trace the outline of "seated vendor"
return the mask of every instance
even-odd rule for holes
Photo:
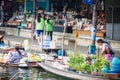
[[[11,56],[8,62],[9,63],[19,63],[22,57],[22,54],[19,48],[20,47],[15,47],[15,50],[13,51]]]
[[[114,56],[114,52],[110,44],[101,39],[98,39],[97,42],[99,46],[102,46],[102,52],[101,50],[100,55],[104,55],[105,53],[106,57],[106,61],[107,59],[108,61],[112,59],[111,58]]]

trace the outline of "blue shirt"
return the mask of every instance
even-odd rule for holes
[[[21,55],[17,52],[13,52],[13,54],[10,59],[10,63],[19,63],[22,57],[22,55]]]

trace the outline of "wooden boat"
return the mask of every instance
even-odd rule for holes
[[[0,52],[8,52],[15,49],[16,48],[14,48],[2,49],[0,47]]]
[[[11,63],[7,64],[0,62],[0,66],[3,67],[14,67],[23,68],[36,67],[41,67],[37,64],[38,62],[31,62],[21,63],[9,64]],[[41,62],[39,62],[39,63],[40,63]]]
[[[63,69],[59,69],[54,67],[50,64],[45,62],[40,62],[42,63],[38,63],[41,67],[47,71],[60,76],[66,77],[72,79],[73,79],[77,80],[75,79],[80,80],[109,80],[109,78],[107,77],[101,76],[89,75],[80,73],[82,74],[80,74],[73,72],[68,71]]]

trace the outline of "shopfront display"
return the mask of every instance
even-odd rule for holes
[[[92,22],[92,12],[93,6],[91,5],[95,2],[92,0],[85,0],[81,1],[75,0],[62,0],[64,1],[58,0],[36,0],[36,11],[38,14],[38,10],[46,10],[45,13],[45,14],[49,14],[48,13],[47,11],[51,10],[50,15],[52,15],[53,16],[55,21],[54,30],[56,32],[63,32],[64,28],[64,16],[66,16],[68,21],[67,30],[66,32],[69,33],[74,33],[77,29],[80,34],[86,34],[90,35],[91,34]],[[11,18],[7,21],[7,25],[14,26],[16,26],[17,29],[19,25],[20,27],[22,23],[27,24],[24,28],[27,29],[31,29],[32,27],[32,23],[34,19],[34,15],[32,9],[33,11],[33,0],[26,0],[26,5],[21,3],[21,0],[17,0],[17,1],[20,5],[18,6],[23,7],[22,5],[27,8],[22,8],[14,13]],[[104,4],[104,0],[100,0],[98,5],[97,8],[97,27],[96,25],[97,32],[97,36],[100,37],[104,37],[106,29],[106,25],[105,12],[103,4]],[[86,4],[88,3],[89,5]],[[27,10],[24,10],[25,9]]]

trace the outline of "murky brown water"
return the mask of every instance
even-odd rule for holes
[[[14,80],[71,80],[69,79],[55,75],[47,72],[40,68],[25,68],[27,69],[19,68],[12,68],[14,67],[4,68],[0,67],[0,80],[11,80],[9,79]]]

